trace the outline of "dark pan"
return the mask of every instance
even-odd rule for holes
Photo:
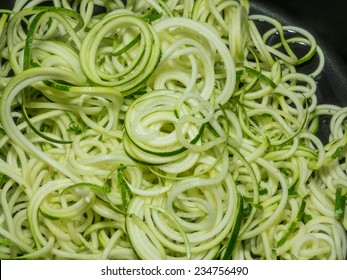
[[[326,64],[323,74],[319,77],[317,94],[321,103],[328,103],[343,106],[347,106],[347,33],[345,29],[347,26],[347,17],[338,12],[338,9],[346,11],[343,7],[347,7],[347,3],[343,0],[336,0],[327,11],[326,3],[325,5],[319,2],[330,2],[328,1],[306,0],[294,0],[288,1],[268,0],[266,1],[251,1],[252,12],[268,15],[278,20],[285,25],[292,25],[301,27],[312,33],[325,54]]]

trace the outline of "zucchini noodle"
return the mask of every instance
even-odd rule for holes
[[[251,13],[248,0],[147,1],[57,0],[17,0],[12,11],[0,9],[0,259],[239,259],[243,260],[264,259],[347,259],[347,108],[333,104],[322,104],[316,94],[320,76],[325,69],[324,54],[311,34],[300,27],[283,25],[278,19]],[[320,139],[321,123],[329,121],[328,139]]]

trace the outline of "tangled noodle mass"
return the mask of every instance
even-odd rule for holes
[[[17,0],[13,10],[0,10],[0,199],[0,259],[311,259],[347,259],[346,216],[347,171],[346,154],[347,133],[346,124],[347,108],[331,104],[321,104],[316,96],[317,80],[324,69],[324,54],[311,34],[299,27],[282,25],[276,18],[251,13],[247,0],[143,1],[53,0],[50,6],[43,0]],[[325,143],[317,135],[322,117],[330,120],[329,138]],[[301,66],[310,64],[309,73]]]

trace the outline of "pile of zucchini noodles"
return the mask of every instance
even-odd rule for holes
[[[145,0],[141,1],[65,0],[17,0],[13,10],[0,10],[0,97],[0,259],[320,259],[345,259],[347,254],[346,219],[347,164],[346,159],[347,127],[347,108],[319,103],[316,93],[316,80],[324,69],[324,55],[311,34],[295,26],[284,26],[277,20],[268,16],[251,14],[249,2],[245,0]],[[317,135],[322,121],[330,121],[329,139],[325,144]]]

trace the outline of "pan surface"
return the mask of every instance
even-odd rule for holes
[[[326,1],[306,0],[302,1],[298,0],[289,1],[271,0],[266,1],[251,1],[252,12],[270,16],[278,20],[285,25],[292,25],[304,28],[311,33],[316,39],[318,44],[322,49],[326,59],[326,63],[324,71],[317,81],[318,83],[317,95],[321,103],[328,103],[343,106],[347,106],[347,34],[345,30],[347,27],[347,18],[345,14],[347,3],[343,0],[334,1],[334,5],[327,7]]]

